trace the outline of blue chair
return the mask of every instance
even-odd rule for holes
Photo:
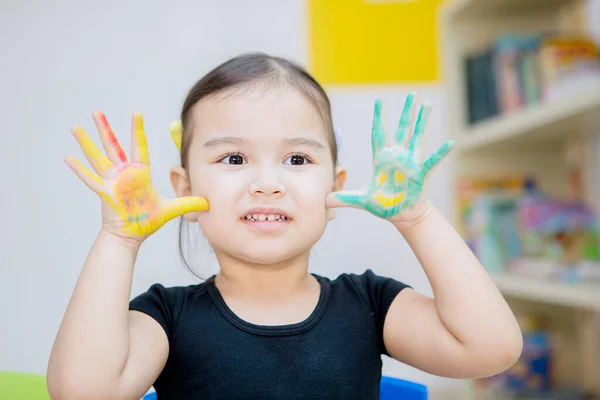
[[[380,383],[380,400],[427,400],[428,396],[427,387],[421,384],[387,376],[383,376]]]
[[[380,400],[427,400],[428,396],[427,389],[424,385],[396,378],[383,376],[380,383]],[[143,400],[157,400],[157,397],[155,393],[150,393],[143,397]]]

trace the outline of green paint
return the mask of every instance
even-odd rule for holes
[[[451,150],[454,145],[453,141],[446,142],[433,154],[426,161],[422,162],[417,158],[416,154],[421,147],[431,109],[428,104],[423,105],[420,109],[414,131],[408,146],[404,147],[404,142],[409,134],[412,124],[415,96],[412,92],[406,99],[397,131],[394,145],[387,147],[382,111],[381,101],[377,100],[375,104],[374,117],[372,131],[372,140],[374,173],[367,185],[366,189],[358,193],[341,192],[336,194],[337,198],[344,203],[363,208],[377,216],[384,218],[392,217],[413,206],[420,200],[426,179],[435,166],[440,163]],[[384,197],[392,199],[399,195],[404,195],[403,199],[395,204],[382,205],[378,198]],[[395,182],[396,173],[400,173],[405,178],[401,181]],[[381,182],[382,177],[388,177]]]
[[[395,141],[399,145],[403,144],[410,132],[411,125],[412,119],[412,115],[414,111],[414,106],[416,94],[410,93],[407,97],[401,116],[396,134]]]
[[[137,216],[132,215],[128,215],[128,222],[133,223],[141,223],[146,221],[150,219],[150,214],[149,212],[145,212]]]
[[[380,99],[377,99],[375,103],[374,117],[373,121],[372,132],[372,150],[375,155],[385,148],[386,144],[386,137],[385,132],[383,128],[382,113],[382,103]]]
[[[422,146],[422,139],[425,133],[426,127],[431,110],[431,106],[427,103],[421,106],[415,127],[413,135],[411,139],[408,147],[408,151],[412,153],[414,152]]]

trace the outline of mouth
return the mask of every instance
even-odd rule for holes
[[[255,208],[247,211],[240,219],[252,228],[262,231],[271,231],[278,230],[286,226],[291,220],[290,216],[281,209]]]

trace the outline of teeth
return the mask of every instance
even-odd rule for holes
[[[250,214],[245,217],[246,220],[251,221],[286,221],[287,219],[286,217],[281,215],[275,214]]]

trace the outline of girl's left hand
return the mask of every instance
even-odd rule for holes
[[[431,107],[427,102],[421,106],[413,133],[411,133],[413,125],[416,94],[410,93],[406,100],[393,145],[387,146],[387,136],[384,124],[384,116],[381,100],[376,100],[372,132],[373,166],[373,176],[361,190],[335,192],[328,195],[326,201],[326,208],[345,207],[354,207],[364,209],[379,217],[387,219],[395,223],[403,223],[417,220],[427,208],[427,202],[424,198],[424,188],[429,175],[454,146],[453,140],[446,142],[432,155],[425,161],[419,160],[422,149],[422,140],[425,133]]]

